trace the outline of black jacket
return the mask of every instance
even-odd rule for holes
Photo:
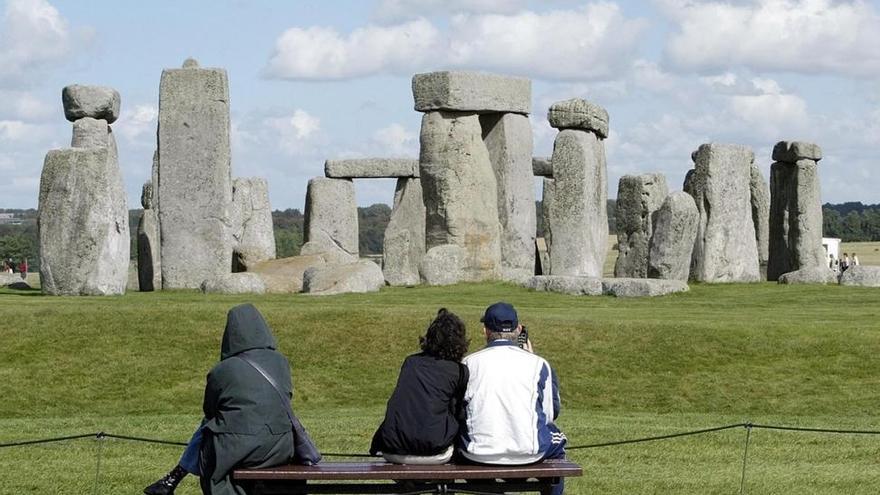
[[[455,441],[463,415],[463,398],[468,379],[468,370],[461,363],[442,359],[420,353],[406,357],[401,369],[396,387],[388,402],[384,421],[374,435],[370,449],[371,454],[384,453],[418,455],[435,455],[444,451]]]

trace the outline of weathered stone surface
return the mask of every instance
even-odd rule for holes
[[[696,165],[691,187],[700,216],[690,275],[695,280],[709,283],[752,282],[760,280],[757,245],[754,224],[752,220],[750,184],[754,153],[746,146],[713,143],[701,145],[696,153]]]
[[[640,175],[626,175],[620,178],[617,193],[616,223],[618,234],[618,256],[614,269],[614,277],[644,278],[648,276],[648,262],[651,239],[653,235],[655,214],[659,209],[668,195],[668,188],[665,177],[661,174],[644,174]]]
[[[4,287],[8,287],[16,284],[24,282],[24,280],[19,273],[0,272],[0,286]]]
[[[532,168],[532,132],[528,117],[524,115],[510,113],[498,115],[486,115],[479,117],[483,133],[483,140],[488,150],[497,188],[497,203],[498,217],[502,227],[501,250],[502,279],[513,281],[534,275],[535,257],[534,247],[536,232],[536,217],[534,183]]]
[[[358,257],[344,250],[336,243],[323,231],[319,231],[312,235],[312,240],[303,244],[300,249],[300,255],[318,255],[324,258],[330,263],[351,263],[357,261]]]
[[[769,233],[770,211],[770,191],[769,186],[759,168],[753,165],[750,170],[750,187],[752,218],[756,234],[756,240],[758,251],[758,257],[761,279],[767,280],[767,267],[769,256]]]
[[[324,168],[326,177],[331,178],[407,178],[419,176],[419,162],[415,159],[363,158],[365,159],[326,160]]]
[[[232,254],[230,207],[232,202],[232,184],[230,160],[230,127],[228,82],[225,69],[184,68],[163,70],[160,84],[158,135],[159,176],[158,187],[163,287],[167,289],[182,288],[198,288],[204,280],[219,279],[230,271]]]
[[[551,158],[547,157],[533,157],[532,162],[532,173],[534,176],[547,177],[552,178],[553,175]]]
[[[464,248],[453,244],[447,244],[433,247],[427,251],[420,264],[419,270],[422,280],[429,285],[451,285],[464,280],[468,254]]]
[[[130,242],[127,210],[118,165],[112,158],[110,147],[76,148],[50,151],[45,159],[40,186],[38,222],[40,245],[42,292],[53,295],[108,295],[124,293],[128,275]]]
[[[233,182],[232,222],[233,254],[233,271],[248,271],[249,267],[258,262],[274,259],[276,255],[276,250],[267,180],[260,178],[236,178]]]
[[[535,275],[549,275],[551,271],[550,259],[546,239],[542,237],[536,237],[536,262]]]
[[[693,197],[697,194],[694,189],[694,177],[695,169],[691,169],[686,172],[682,190]],[[696,151],[692,153],[695,155]]]
[[[251,273],[229,273],[220,277],[204,281],[200,284],[200,288],[203,293],[234,294],[264,294],[266,291],[266,285],[259,275]]]
[[[880,287],[880,266],[860,265],[856,265],[848,268],[840,275],[840,285],[870,287]]]
[[[330,295],[335,294],[373,292],[380,290],[385,284],[381,269],[376,263],[364,259],[353,263],[337,265],[333,264],[321,265],[309,268],[304,272],[303,281],[303,292],[315,295]]]
[[[420,283],[419,266],[425,253],[425,207],[423,201],[421,183],[418,178],[400,178],[397,182],[391,216],[384,234],[383,261],[382,266],[385,279],[389,285],[398,286],[416,285]]]
[[[416,111],[425,112],[438,110],[482,113],[507,112],[529,114],[531,110],[531,83],[529,79],[477,72],[461,71],[445,71],[417,74],[412,78],[412,87]]]
[[[74,84],[64,87],[62,91],[62,101],[66,120],[73,122],[86,117],[105,120],[109,124],[115,122],[119,116],[121,100],[120,95],[115,89],[101,86],[91,86]]]
[[[555,183],[554,179],[545,177],[542,181],[542,222],[544,229],[544,237],[549,261],[549,250],[552,243],[552,233],[550,227],[552,223],[552,204],[554,199]],[[549,270],[549,263],[545,265]],[[543,273],[549,275],[550,271]]]
[[[557,129],[577,129],[594,132],[602,139],[608,138],[609,124],[609,117],[607,111],[602,107],[579,98],[575,98],[558,102],[551,105],[548,114],[548,119],[551,126]]]
[[[88,117],[84,117],[75,121],[73,125],[73,130],[71,143],[71,147],[78,148],[90,148],[108,146],[109,127],[106,120]]]
[[[187,69],[192,69],[199,68],[200,66],[199,62],[195,59],[191,57],[185,60],[182,65],[182,68]]]
[[[144,209],[138,225],[137,236],[137,248],[138,288],[142,292],[161,290],[162,286],[161,275],[160,244],[158,217],[156,211],[152,209]]]
[[[259,262],[250,267],[248,272],[260,277],[265,284],[267,293],[298,293],[302,291],[303,285],[303,275],[306,269],[327,264],[327,258],[322,255],[302,255],[292,257],[276,259]]]
[[[646,279],[639,278],[602,278],[602,293],[606,295],[611,295],[617,297],[653,297],[688,291],[689,287],[686,282],[678,280]]]
[[[358,237],[358,223],[354,184],[351,180],[317,177],[309,181],[306,195],[304,237],[306,242],[320,242],[323,248],[326,240],[350,255],[356,258],[359,252]]]
[[[603,294],[603,284],[601,278],[591,277],[550,275],[541,275],[532,277],[525,286],[533,290],[544,292],[554,292],[572,295],[577,295],[598,296]]]
[[[487,148],[483,141],[478,115],[447,112],[430,112],[423,115],[421,133],[420,176],[426,210],[426,249],[447,244],[460,245],[467,253],[467,262],[462,273],[465,281],[495,280],[501,277],[501,226],[499,220],[495,176]]]
[[[796,141],[780,141],[774,147],[772,153],[772,159],[779,162],[795,162],[802,159],[817,161],[821,160],[823,156],[821,148],[818,144]]]
[[[812,266],[803,268],[795,271],[782,274],[778,279],[778,284],[834,284],[838,282],[837,275],[825,265],[821,266]]]
[[[595,134],[584,130],[566,129],[559,132],[554,143],[552,165],[554,174],[551,201],[545,201],[544,208],[549,214],[549,223],[545,223],[545,238],[547,230],[551,233],[549,248],[553,275],[589,276],[596,277],[601,276],[607,251],[608,224],[607,219],[607,177],[604,145]],[[545,198],[547,193],[545,180]]]
[[[699,219],[699,213],[692,197],[684,192],[675,192],[668,195],[655,216],[654,230],[651,240],[648,267],[648,277],[655,279],[663,279],[688,281],[692,254],[697,234],[697,227]]]

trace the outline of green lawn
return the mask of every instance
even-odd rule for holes
[[[559,422],[573,446],[744,422],[838,428],[880,430],[880,328],[877,290],[834,286],[783,286],[768,284],[722,286],[694,285],[689,293],[654,299],[631,300],[538,293],[502,284],[387,289],[377,294],[328,297],[290,296],[207,296],[192,292],[132,293],[122,297],[45,298],[37,292],[0,291],[0,392],[0,442],[101,431],[184,442],[199,419],[204,376],[217,359],[227,309],[237,303],[252,301],[266,316],[292,366],[296,390],[294,405],[323,451],[365,453],[404,356],[416,350],[418,336],[441,305],[461,315],[469,325],[473,349],[480,348],[478,319],[484,306],[502,298],[516,305],[539,353],[548,358],[561,376],[564,408]],[[569,482],[568,493],[739,493],[746,429],[737,429],[672,440],[569,452],[585,469],[585,477]],[[748,493],[876,493],[880,484],[880,437],[752,430],[745,483]],[[0,494],[94,493],[98,440],[86,439],[48,445],[0,449]],[[102,439],[99,494],[135,493],[175,464],[181,448]],[[198,494],[197,482],[189,478],[178,494]]]

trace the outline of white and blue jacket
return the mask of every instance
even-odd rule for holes
[[[547,361],[507,340],[495,340],[483,349],[464,358],[463,362],[470,372],[464,399],[467,419],[461,429],[461,454],[472,461],[489,464],[526,464],[540,461],[550,449],[565,441],[564,435],[552,423],[559,413],[560,403],[557,381]]]

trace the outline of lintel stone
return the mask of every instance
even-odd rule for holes
[[[543,177],[553,177],[553,172],[551,159],[547,157],[533,157],[532,162],[533,175]]]
[[[412,78],[412,87],[416,111],[425,112],[440,110],[483,113],[514,113],[529,114],[531,110],[531,83],[530,79],[479,72],[463,71],[444,71],[418,74]]]
[[[822,151],[819,145],[812,143],[797,141],[780,141],[773,147],[772,157],[774,161],[793,163],[802,159],[807,159],[817,161],[822,159]]]
[[[331,178],[349,179],[354,178],[419,178],[419,161],[415,159],[364,158],[360,159],[326,160],[324,168],[326,177]]]

